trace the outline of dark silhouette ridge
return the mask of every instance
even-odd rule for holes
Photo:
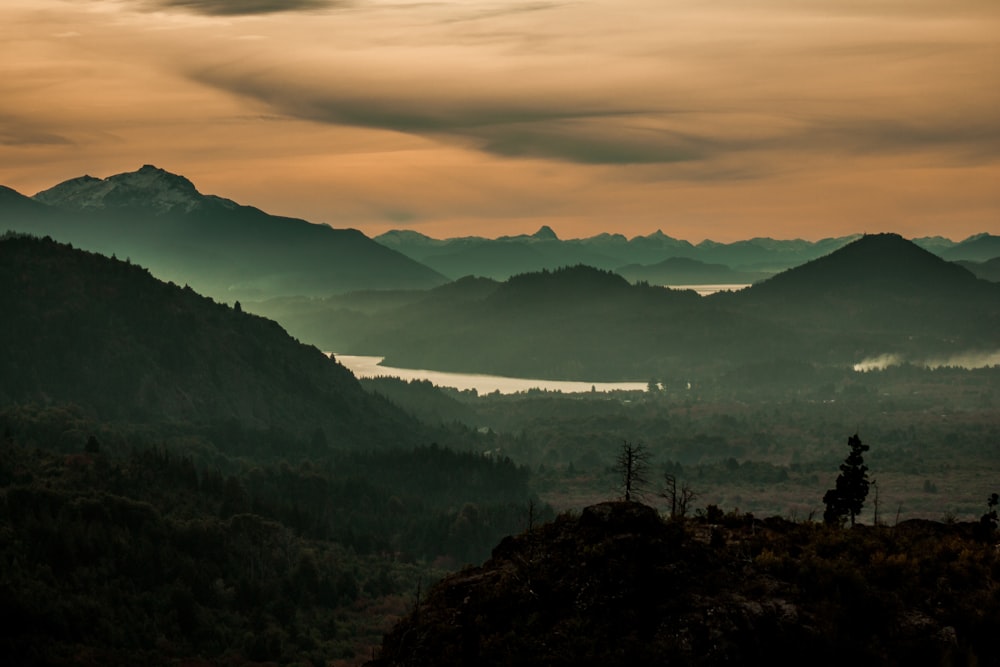
[[[946,261],[897,234],[868,234],[830,254],[779,274],[756,285],[744,295],[748,299],[760,299],[775,295],[782,298],[799,298],[813,299],[823,293],[860,295],[864,292],[888,293],[905,297],[928,292],[944,292],[954,289],[974,289],[978,287],[975,276],[965,269]]]
[[[996,585],[995,570],[979,569],[974,580],[952,556],[959,547],[995,563],[991,545],[975,541],[973,524],[904,523],[892,530],[863,527],[847,530],[718,512],[714,525],[702,520],[664,522],[655,510],[638,503],[615,502],[587,507],[578,518],[566,515],[532,531],[502,540],[487,563],[446,577],[385,637],[381,654],[370,667],[483,665],[583,665],[622,666],[752,664],[870,665],[949,664],[953,661],[992,664],[1000,656],[989,628],[999,610],[991,592]],[[905,560],[913,567],[885,567],[886,562]],[[945,596],[936,593],[946,581],[949,588]],[[934,571],[933,581],[921,574]]]

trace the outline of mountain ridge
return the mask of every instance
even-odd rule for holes
[[[0,196],[0,228],[54,238],[103,254],[130,257],[163,278],[196,287],[200,291],[223,300],[271,297],[296,294],[316,296],[361,289],[429,288],[447,282],[438,272],[373,241],[356,229],[340,229],[295,218],[278,216],[213,195],[202,195],[189,179],[147,164],[135,172],[127,172],[102,179],[86,176],[68,180],[41,192],[32,198]]]
[[[744,289],[701,297],[690,290],[671,290],[644,284],[631,285],[615,274],[588,266],[520,274],[498,284],[485,281],[475,290],[462,290],[463,298],[451,300],[444,290],[356,317],[348,310],[309,310],[309,335],[324,336],[321,343],[343,352],[384,356],[389,366],[568,380],[632,381],[683,374],[715,379],[745,364],[779,360],[813,367],[849,369],[867,357],[893,353],[912,359],[945,358],[972,351],[994,351],[1000,320],[1000,285],[980,280],[963,268],[949,263],[897,235],[868,235],[826,256]],[[301,322],[292,308],[283,312],[283,320],[296,331]]]
[[[313,347],[296,342],[277,323],[216,302],[189,289],[158,281],[141,266],[80,250],[50,240],[21,235],[0,237],[0,307],[11,324],[2,331],[0,403],[76,404],[92,411],[100,420],[141,422],[151,420],[203,425],[235,423],[250,431],[280,430],[302,440],[322,430],[325,442],[338,447],[361,447],[376,442],[410,441],[418,430],[407,416],[367,394],[348,370]]]

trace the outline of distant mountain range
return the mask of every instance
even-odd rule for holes
[[[194,287],[200,292],[224,300],[270,297],[289,294],[322,295],[361,289],[428,288],[447,282],[442,275],[374,241],[355,229],[337,229],[292,218],[277,216],[215,196],[201,194],[187,178],[147,165],[136,171],[101,179],[85,176],[61,183],[30,198],[7,188],[0,188],[0,232],[10,230],[45,235],[94,251],[129,259],[149,268],[158,277]]]
[[[859,235],[825,239],[816,242],[757,238],[725,244],[707,240],[695,245],[659,232],[629,239],[619,234],[603,234],[587,238],[562,240],[546,225],[533,235],[506,236],[494,239],[471,236],[439,240],[408,230],[396,230],[374,237],[376,241],[421,262],[454,279],[468,275],[504,280],[515,274],[581,264],[618,272],[632,280],[645,280],[658,284],[736,283],[752,282],[828,254],[857,239]],[[981,234],[958,243],[942,237],[914,238],[914,243],[947,259],[981,261],[1000,256],[1000,237]]]
[[[218,196],[201,194],[189,179],[147,164],[138,170],[101,179],[82,175],[29,197],[0,185],[0,233],[9,230],[48,236],[96,252],[128,258],[149,268],[156,276],[192,287],[219,300],[249,299],[260,300],[284,296],[320,297],[360,290],[428,289],[468,275],[504,280],[518,274],[582,265],[618,272],[632,280],[657,284],[750,283],[825,255],[857,239],[858,235],[811,241],[755,238],[729,244],[705,240],[696,245],[658,232],[629,239],[620,234],[606,233],[583,239],[561,239],[547,225],[531,235],[505,236],[493,239],[472,236],[438,240],[410,230],[394,230],[371,239],[355,229],[336,229],[298,219],[272,215]],[[985,261],[1000,256],[1000,237],[982,233],[958,243],[942,237],[915,238],[915,243],[949,260]]]
[[[198,427],[277,432],[305,441],[318,439],[324,446],[369,448],[387,443],[411,444],[420,427],[400,411],[365,392],[349,371],[317,350],[293,340],[278,324],[196,294],[193,290],[163,283],[135,264],[86,252],[49,240],[10,234],[0,238],[0,310],[5,318],[0,333],[0,408],[16,404],[77,405],[100,420],[130,423],[186,424]],[[239,444],[240,436],[226,438]]]
[[[397,293],[394,299],[361,312],[347,297],[254,304],[256,309],[280,318],[295,334],[339,352],[384,355],[388,365],[573,380],[640,380],[694,373],[715,377],[744,365],[775,359],[846,368],[869,356],[892,352],[916,359],[1000,348],[1000,285],[975,278],[973,274],[894,234],[865,235],[836,251],[740,291],[699,298],[693,291],[669,290],[644,284],[632,285],[614,273],[583,266],[518,275],[504,282],[469,278],[424,293]]]

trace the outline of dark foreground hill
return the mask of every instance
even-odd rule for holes
[[[76,404],[101,420],[136,423],[230,425],[238,429],[284,432],[330,446],[382,446],[414,439],[416,431],[412,420],[381,400],[366,393],[350,372],[315,348],[296,342],[276,323],[200,296],[189,288],[161,282],[137,265],[78,250],[53,241],[21,236],[9,236],[0,240],[0,309],[5,324],[0,330],[0,406],[18,403]]]
[[[0,231],[11,230],[52,237],[93,251],[130,258],[163,279],[190,284],[201,293],[225,300],[269,297],[292,294],[319,295],[362,289],[425,288],[444,283],[447,279],[427,267],[372,240],[354,229],[338,229],[297,219],[272,215],[224,198],[200,193],[188,179],[147,164],[138,170],[101,179],[83,175],[27,198],[7,188],[0,189]]]
[[[773,519],[758,521],[749,516],[716,516],[714,527],[702,522],[663,522],[653,509],[635,503],[608,503],[586,508],[578,518],[567,516],[525,534],[503,540],[483,567],[468,569],[442,580],[384,640],[382,654],[371,666],[503,666],[802,665],[996,665],[1000,655],[993,636],[1000,621],[1000,562],[991,543],[975,540],[973,526],[907,522],[894,528],[859,527],[843,530]]]

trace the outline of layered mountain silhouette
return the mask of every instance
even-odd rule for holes
[[[967,269],[978,277],[987,280],[994,282],[1000,282],[1000,256],[995,258],[981,262],[977,262],[965,260],[961,260],[954,262]]]
[[[29,199],[7,188],[0,192],[0,229],[50,236],[96,252],[128,258],[149,268],[156,276],[191,286],[218,299],[260,298],[291,294],[322,295],[360,289],[427,288],[447,282],[442,275],[368,238],[355,229],[338,229],[293,218],[281,217],[216,196],[201,194],[187,178],[147,165],[136,171],[102,179],[86,176],[66,181]]]
[[[681,257],[674,257],[652,265],[632,264],[618,268],[615,272],[633,282],[644,281],[652,284],[665,285],[733,284],[748,284],[769,277],[773,274],[762,272],[736,271],[723,264],[710,264],[689,258]]]
[[[494,239],[463,237],[439,240],[411,231],[394,230],[376,237],[376,241],[420,261],[453,278],[470,274],[504,280],[516,274],[582,264],[606,270],[627,267],[630,279],[658,279],[665,269],[660,264],[668,260],[689,259],[708,265],[699,277],[706,283],[747,282],[744,275],[734,275],[734,271],[752,274],[754,280],[827,254],[857,237],[833,238],[815,242],[758,238],[727,244],[705,240],[697,245],[668,236],[659,230],[652,234],[628,239],[623,235],[606,233],[583,239],[561,240],[547,225],[531,235],[505,236]],[[674,280],[667,274],[667,282]]]
[[[964,260],[982,262],[995,258],[1000,257],[1000,236],[983,233],[976,235],[956,245],[941,252],[941,256],[949,260]]]
[[[375,443],[410,442],[417,431],[413,421],[385,402],[367,394],[349,371],[316,349],[296,342],[276,323],[196,294],[193,290],[161,282],[140,266],[30,236],[8,235],[0,241],[0,307],[5,323],[0,332],[0,404],[77,405],[103,421],[193,424],[207,426],[230,424],[240,429],[281,431],[305,439],[323,433],[321,441],[333,447],[370,447]]]
[[[644,284],[632,285],[614,273],[583,266],[518,275],[502,283],[465,281],[405,299],[383,309],[357,313],[343,300],[320,307],[314,302],[284,305],[283,320],[297,335],[318,336],[317,344],[341,351],[384,355],[388,365],[576,380],[639,380],[682,373],[719,374],[744,364],[780,360],[847,368],[871,355],[898,353],[917,360],[972,351],[993,351],[1000,328],[1000,286],[977,278],[964,268],[945,261],[895,234],[867,235],[830,254],[735,293],[721,293],[702,298],[691,291],[669,290]]]

